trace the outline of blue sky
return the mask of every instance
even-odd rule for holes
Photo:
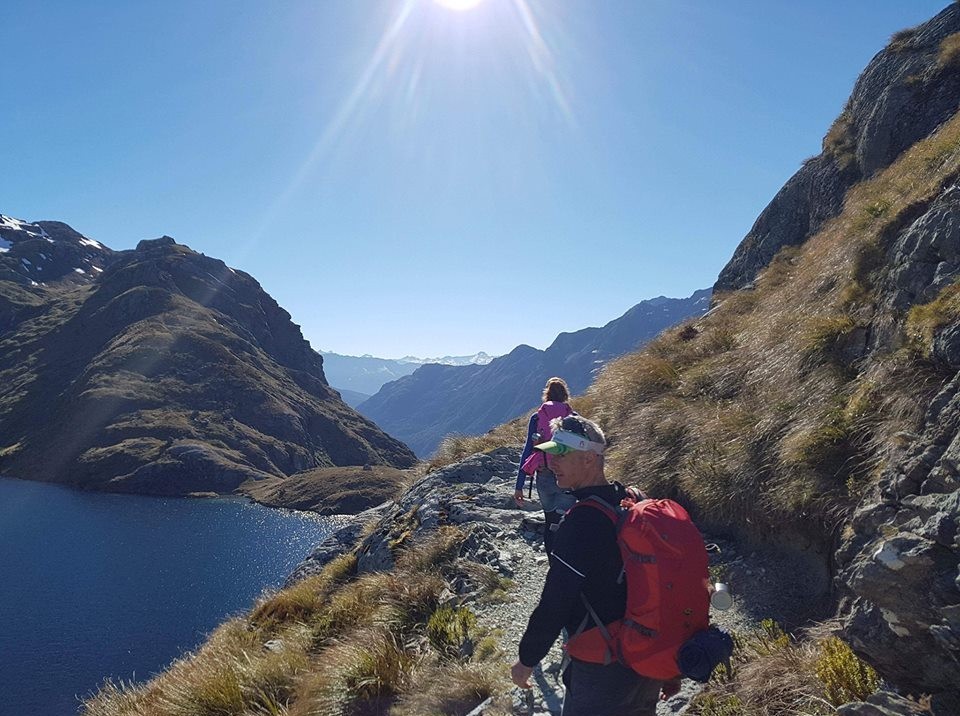
[[[386,357],[505,352],[523,342],[543,349],[559,332],[604,324],[646,297],[688,295],[712,282],[758,214],[804,159],[819,152],[821,139],[846,99],[859,72],[895,31],[926,20],[948,4],[945,0],[811,0],[804,3],[734,0],[482,0],[470,11],[453,11],[436,0],[316,0],[312,2],[6,2],[2,3],[0,212],[20,218],[60,220],[118,250],[164,234],[253,275],[293,316],[315,348]]]

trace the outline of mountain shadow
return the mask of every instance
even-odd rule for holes
[[[113,252],[59,223],[28,224],[4,217],[0,229],[6,247],[0,257],[0,471],[7,476],[66,483],[95,489],[176,495],[199,491],[230,492],[246,479],[282,476],[313,467],[374,464],[408,468],[416,459],[406,447],[343,403],[325,380],[321,358],[302,337],[300,329],[252,277],[165,238],[140,242],[136,250]]]

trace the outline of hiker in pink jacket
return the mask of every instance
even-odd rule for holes
[[[538,496],[545,514],[544,548],[549,556],[552,550],[554,531],[551,526],[558,525],[563,515],[575,502],[574,498],[558,488],[554,474],[548,467],[543,453],[532,448],[535,444],[547,441],[551,438],[550,420],[565,417],[574,412],[567,403],[569,399],[569,390],[564,380],[558,377],[551,377],[546,383],[542,396],[543,403],[537,411],[531,415],[528,425],[527,440],[522,454],[515,488],[514,499],[518,507],[524,504],[523,487],[528,475],[534,477]]]

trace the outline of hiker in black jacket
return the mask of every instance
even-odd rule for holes
[[[623,618],[626,606],[626,584],[619,579],[623,566],[614,525],[603,513],[594,509],[572,509],[564,518],[555,537],[553,556],[541,597],[531,616],[519,646],[519,659],[511,669],[512,680],[520,687],[530,688],[529,679],[534,667],[544,658],[563,629],[570,635],[578,633],[587,621],[584,596],[604,624]],[[616,661],[608,665],[594,664],[572,659],[562,675],[566,689],[561,716],[654,716],[663,683],[642,676]],[[570,490],[578,501],[595,495],[615,506],[626,494],[622,484],[608,482],[603,471],[603,454],[606,442],[602,432],[596,424],[576,414],[553,421],[552,439],[535,447],[548,455],[549,464],[561,489]],[[675,691],[676,684],[671,683],[664,690],[665,694]]]

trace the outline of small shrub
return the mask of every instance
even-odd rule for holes
[[[714,694],[707,692],[699,695],[692,701],[689,713],[699,716],[743,716],[747,713],[742,702],[735,696]]]
[[[823,140],[822,147],[823,151],[833,156],[838,165],[842,168],[849,166],[855,160],[856,140],[851,113],[849,109],[844,109],[831,126]]]
[[[891,37],[888,45],[888,49],[893,52],[901,52],[906,49],[909,41],[917,35],[917,28],[908,28],[895,32]]]
[[[879,689],[880,681],[877,671],[857,657],[846,643],[834,636],[822,642],[820,655],[816,662],[815,669],[816,674],[823,686],[827,700],[835,706],[854,701],[862,701]]]
[[[769,656],[787,649],[791,643],[790,638],[776,621],[770,618],[761,620],[760,627],[744,640],[744,646],[759,656]]]
[[[885,199],[879,199],[866,205],[864,208],[867,214],[874,218],[879,218],[885,215],[890,208],[890,202]]]

